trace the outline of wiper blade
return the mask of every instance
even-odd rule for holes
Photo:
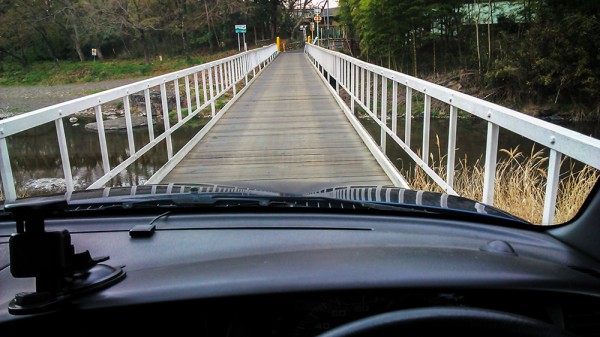
[[[517,223],[531,225],[530,223],[506,213],[502,213],[498,210],[493,213],[485,213],[460,209],[448,208],[425,205],[400,204],[385,202],[360,202],[364,207],[376,210],[410,212],[421,213],[425,215],[448,216],[458,217],[463,219],[480,220],[484,219],[489,220],[493,219],[498,220],[498,219],[511,221]]]
[[[268,196],[228,193],[213,193],[207,194],[187,193],[185,194],[174,194],[157,197],[131,198],[109,203],[92,204],[94,210],[125,209],[142,209],[189,210],[209,208],[252,208],[256,207],[275,208],[331,209],[365,210],[428,216],[446,217],[451,216],[455,218],[485,220],[498,219],[509,220],[514,222],[527,223],[522,220],[502,213],[494,214],[481,213],[468,210],[411,204],[376,201],[352,200],[342,199],[320,196]],[[87,205],[78,203],[76,210],[85,210]]]
[[[105,210],[110,209],[164,208],[170,209],[183,208],[224,207],[255,207],[259,206],[266,207],[305,207],[303,203],[298,203],[298,198],[290,197],[257,196],[221,194],[193,194],[170,195],[163,197],[125,199],[118,202],[100,206],[96,209],[101,209]],[[307,198],[303,197],[299,199],[305,200]]]
[[[329,209],[379,210],[427,213],[431,212],[412,207],[394,204],[359,201],[316,196],[269,196],[228,193],[187,193],[183,194],[174,194],[158,196],[134,197],[107,202],[92,202],[78,201],[70,205],[72,210],[78,211],[92,210],[127,209],[156,208],[154,209],[176,209],[244,207],[267,207],[290,208]]]
[[[443,214],[436,209],[419,207],[416,207],[412,205],[400,204],[387,203],[381,202],[357,202],[361,206],[366,209],[378,210],[391,211],[413,212],[417,213],[430,214]]]
[[[229,208],[260,207],[285,208],[330,209],[376,209],[380,210],[387,209],[399,211],[398,207],[388,208],[384,205],[368,205],[362,202],[324,197],[290,196],[267,196],[215,193],[207,194],[189,193],[191,194],[174,194],[161,196],[128,198],[110,202],[91,203],[79,202],[71,205],[71,209],[77,211],[93,210],[130,209],[165,209],[169,210],[182,209],[209,208]],[[414,211],[407,208],[406,210]]]

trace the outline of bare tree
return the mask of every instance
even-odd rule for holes
[[[480,76],[482,73],[481,53],[480,48],[479,24],[480,16],[480,8],[478,0],[474,0],[474,11],[476,6],[477,8],[477,15],[474,17],[476,34],[476,43],[478,62],[478,70]]]
[[[313,4],[312,0],[286,0],[288,1],[283,1],[282,5],[286,10],[286,15],[294,19],[294,25],[291,34],[292,39],[295,39],[298,29],[302,23],[306,21],[306,17],[304,15],[307,9],[313,8]]]
[[[144,56],[144,62],[146,65],[150,63],[150,55],[148,46],[149,42],[147,39],[149,32],[160,29],[156,25],[163,13],[156,7],[156,0],[113,0],[116,14],[122,25],[136,33],[141,43]]]

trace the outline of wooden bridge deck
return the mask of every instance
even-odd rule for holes
[[[206,135],[164,179],[161,183],[217,183],[295,193],[309,193],[325,187],[345,185],[358,185],[391,184],[390,180],[356,132],[303,53],[284,53],[279,56],[232,106]]]

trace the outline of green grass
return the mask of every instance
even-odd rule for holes
[[[149,65],[144,65],[143,59],[125,59],[98,61],[60,61],[58,66],[52,61],[34,63],[26,69],[15,63],[5,62],[0,73],[0,86],[52,85],[93,82],[108,80],[134,78],[156,76],[208,62],[234,54],[235,50],[207,55],[194,55],[187,57],[180,56],[174,57],[163,57],[162,61],[154,57]]]

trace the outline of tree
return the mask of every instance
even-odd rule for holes
[[[52,13],[48,13],[53,17],[53,23],[59,27],[71,40],[73,43],[74,48],[79,57],[80,61],[85,61],[86,57],[82,49],[82,30],[84,26],[83,20],[89,17],[89,13],[85,13],[84,1],[78,0],[56,0]]]
[[[113,13],[120,24],[127,28],[134,37],[140,41],[143,50],[144,62],[146,65],[150,63],[149,42],[147,37],[151,32],[160,29],[156,24],[160,21],[160,17],[163,13],[157,5],[157,0],[112,0],[114,11]]]
[[[15,13],[15,15],[25,22],[32,30],[36,32],[47,49],[51,59],[58,65],[59,56],[57,50],[57,44],[59,43],[59,39],[54,39],[50,36],[54,34],[51,22],[55,10],[53,1],[18,0],[13,0],[13,6]]]
[[[291,38],[294,39],[301,24],[307,20],[304,14],[309,8],[313,7],[313,3],[312,0],[285,0],[281,3],[285,9],[286,13],[286,17],[290,18],[293,24],[291,30]]]
[[[27,56],[27,46],[30,45],[35,33],[31,27],[22,20],[19,14],[14,8],[12,1],[0,3],[0,18],[3,23],[0,27],[0,56],[8,56],[19,62],[23,67],[27,67],[29,64],[29,60]]]

